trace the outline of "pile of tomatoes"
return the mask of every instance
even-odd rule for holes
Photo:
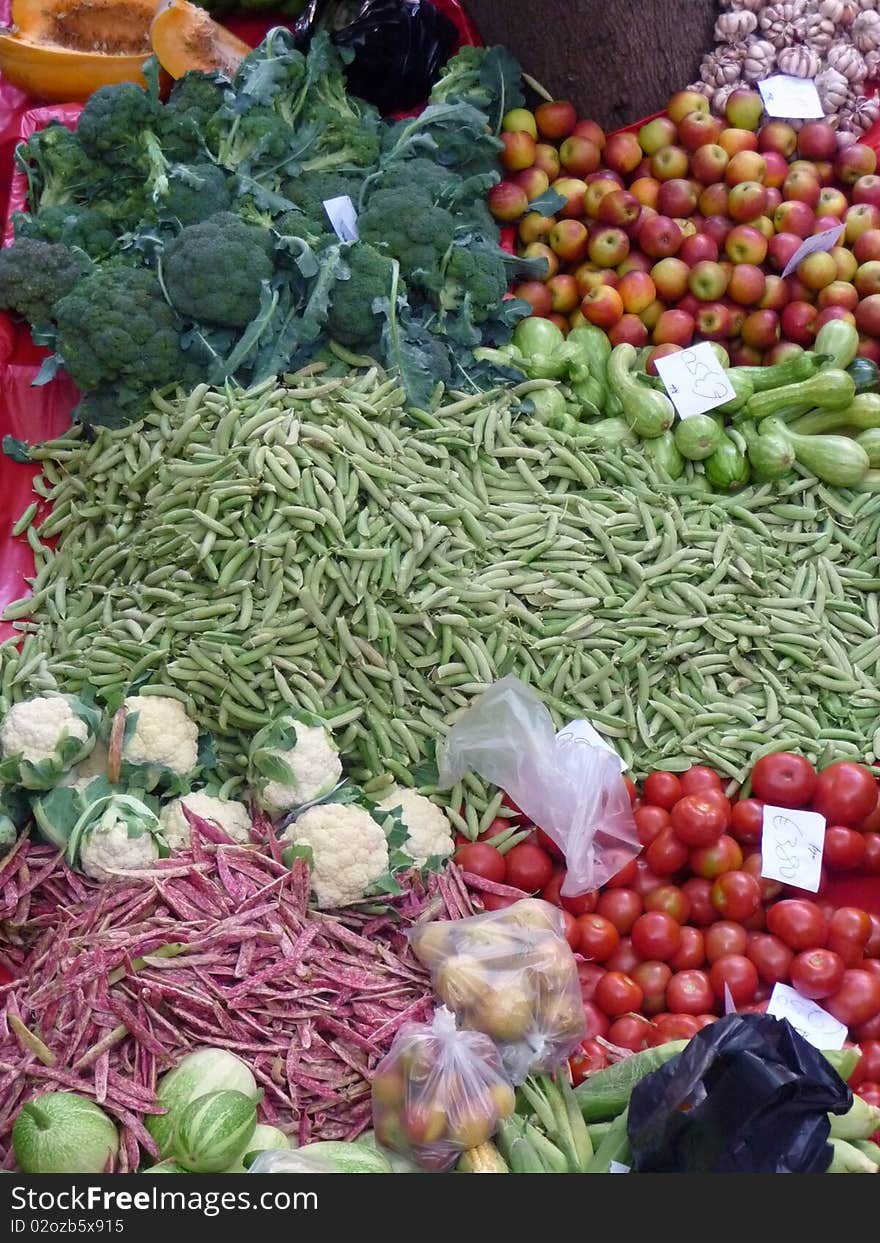
[[[731,1003],[740,1012],[764,1012],[775,983],[789,984],[833,1014],[864,1049],[858,1070],[860,1095],[880,1100],[880,917],[853,906],[834,907],[824,899],[830,874],[846,872],[880,876],[880,802],[876,777],[863,765],[840,761],[818,773],[805,758],[785,752],[760,760],[739,796],[728,797],[716,772],[699,765],[682,774],[652,772],[639,790],[628,782],[642,852],[599,891],[561,898],[565,869],[561,852],[540,829],[503,855],[486,840],[461,845],[455,857],[465,871],[541,896],[563,909],[568,939],[577,956],[588,1029],[581,1053],[570,1060],[575,1081],[607,1064],[607,1048],[597,1037],[621,1049],[635,1051],[673,1039],[686,1039],[719,1017]],[[763,805],[818,811],[827,821],[819,892],[804,892],[762,877],[761,846]],[[484,904],[492,910],[516,899],[486,892]],[[498,820],[484,837],[489,839],[510,822]]]

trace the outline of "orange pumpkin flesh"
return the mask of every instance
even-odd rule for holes
[[[153,18],[150,33],[153,49],[161,65],[173,78],[178,79],[191,69],[206,72],[217,71],[232,77],[240,62],[253,50],[224,27],[212,20],[206,11],[184,0],[164,0]]]

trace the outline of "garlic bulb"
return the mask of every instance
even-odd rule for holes
[[[788,75],[804,78],[814,78],[819,71],[821,64],[820,56],[805,45],[795,45],[783,48],[777,55],[777,65],[780,72]]]
[[[716,88],[729,84],[738,80],[740,76],[743,62],[743,53],[734,45],[726,46],[722,45],[705,57],[701,65],[700,74],[704,82]]]
[[[762,10],[759,16],[759,20],[762,36],[780,50],[793,44],[803,42],[806,35],[806,22],[804,18],[804,4],[793,0],[787,2],[771,4]]]
[[[685,90],[698,93],[711,102],[715,96],[716,88],[701,80],[699,80],[688,85]]]
[[[720,14],[715,24],[714,37],[716,43],[734,43],[745,39],[755,31],[758,24],[758,20],[755,14],[747,10],[739,10]]]
[[[858,0],[858,6],[861,11],[877,10],[880,4],[880,0]]]
[[[872,82],[877,81],[880,76],[880,49],[875,49],[865,53],[865,60],[867,71],[867,80]]]
[[[875,10],[867,10],[860,13],[854,22],[850,33],[853,43],[860,52],[865,53],[880,48],[880,13]]]
[[[806,36],[804,41],[816,52],[821,56],[825,54],[833,42],[835,33],[835,27],[833,22],[817,13],[813,13],[805,16],[806,30]]]
[[[852,145],[858,141],[858,135],[852,131],[838,128],[836,132],[836,137],[838,150],[841,151],[847,147]]]
[[[868,74],[864,59],[861,54],[848,39],[838,39],[831,45],[826,55],[827,64],[845,76],[851,84],[862,83]]]
[[[826,115],[836,113],[845,105],[849,92],[849,84],[847,79],[835,69],[827,67],[819,72],[815,78],[815,84]]]
[[[764,6],[764,0],[722,0],[722,8],[732,11],[746,11],[759,12]]]
[[[859,134],[863,134],[872,128],[880,118],[880,99],[854,95],[850,97],[848,104],[840,114],[840,126]]]
[[[776,60],[776,49],[767,40],[753,39],[748,42],[748,48],[743,64],[743,77],[748,82],[756,82],[770,75],[773,71]]]

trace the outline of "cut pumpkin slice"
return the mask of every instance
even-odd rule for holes
[[[155,11],[150,30],[153,50],[163,68],[175,79],[180,79],[187,71],[218,72],[231,78],[241,61],[252,51],[251,47],[211,18],[205,10],[184,0],[164,0]]]

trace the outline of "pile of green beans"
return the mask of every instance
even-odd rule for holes
[[[817,761],[846,756],[872,762],[880,755],[880,496],[832,491],[805,477],[725,496],[697,491],[695,482],[661,483],[639,449],[599,453],[589,438],[554,431],[532,418],[521,399],[541,381],[487,394],[449,394],[435,411],[407,410],[400,386],[373,367],[330,377],[317,365],[249,392],[201,387],[188,395],[156,395],[154,411],[139,425],[86,438],[80,428],[32,452],[43,468],[35,489],[53,508],[41,522],[30,509],[19,522],[38,559],[32,596],[7,610],[28,642],[0,647],[0,695],[8,702],[51,685],[112,700],[147,678],[150,693],[176,695],[215,739],[222,777],[241,776],[248,736],[287,703],[326,717],[359,780],[386,771],[404,783],[460,711],[496,678],[510,671],[537,688],[557,721],[587,716],[639,773],[706,762],[739,781],[761,753],[796,748]]]

